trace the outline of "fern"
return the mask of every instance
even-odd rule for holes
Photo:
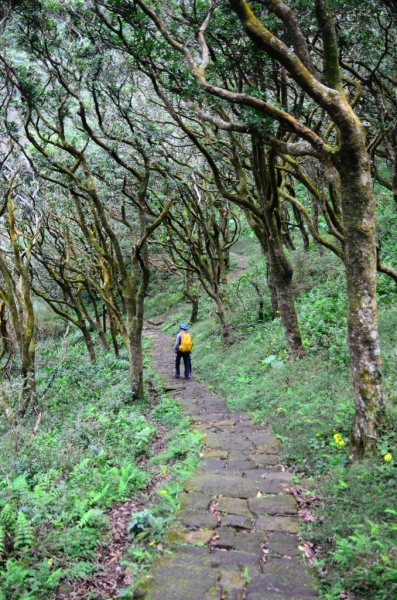
[[[89,505],[93,505],[97,504],[107,496],[110,487],[110,483],[108,483],[103,489],[101,492],[92,491],[90,494],[89,501]]]
[[[34,539],[32,531],[28,520],[26,516],[23,512],[19,511],[18,514],[15,529],[15,533],[14,544],[15,548],[30,547],[33,543]]]
[[[21,476],[20,476],[15,479],[11,486],[12,489],[16,494],[20,502],[23,503],[25,502],[29,495],[29,489],[27,481],[25,477]]]
[[[101,515],[102,517],[102,510],[98,509],[89,509],[88,511],[83,514],[78,524],[79,529],[80,528],[88,526],[95,522]]]
[[[5,524],[9,524],[13,522],[15,519],[14,511],[11,505],[8,502],[3,508],[3,509],[0,514],[0,522]]]

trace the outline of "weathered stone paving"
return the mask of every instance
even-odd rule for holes
[[[192,427],[203,434],[202,460],[197,470],[186,481],[174,525],[167,535],[167,549],[173,552],[155,561],[150,571],[140,578],[133,597],[154,600],[311,600],[318,597],[316,582],[309,573],[302,557],[297,536],[298,526],[296,501],[285,490],[291,483],[291,474],[283,470],[279,462],[277,438],[251,422],[247,414],[230,412],[223,400],[212,396],[207,387],[192,380],[184,383],[173,379],[173,364],[172,339],[151,325],[146,332],[153,338],[152,355],[153,365],[164,378],[164,388],[180,402],[186,414],[192,417]]]

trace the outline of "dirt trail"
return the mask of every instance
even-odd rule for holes
[[[193,428],[201,432],[203,444],[202,460],[197,470],[186,480],[175,522],[167,534],[167,549],[173,552],[155,561],[150,571],[140,578],[133,597],[154,600],[307,600],[318,597],[316,582],[303,563],[297,535],[298,529],[298,507],[294,498],[289,492],[292,474],[285,471],[280,463],[278,442],[276,437],[252,422],[247,414],[236,413],[228,409],[223,399],[213,397],[205,385],[194,381],[174,380],[173,375],[173,338],[162,333],[157,326],[148,324],[145,333],[152,338],[152,364],[164,379],[164,389],[180,403],[186,415],[191,417]],[[247,265],[242,259],[230,278],[236,277]]]

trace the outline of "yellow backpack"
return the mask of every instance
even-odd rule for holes
[[[193,345],[192,336],[188,333],[182,333],[181,340],[179,347],[179,351],[184,353],[188,353],[192,351]]]

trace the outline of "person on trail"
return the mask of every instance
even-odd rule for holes
[[[180,377],[180,366],[181,358],[183,358],[184,366],[184,373],[185,379],[190,379],[191,369],[191,353],[193,346],[193,342],[191,336],[188,332],[188,326],[185,324],[181,324],[179,333],[177,335],[174,347],[174,353],[176,358],[175,365],[175,377],[179,379]]]

